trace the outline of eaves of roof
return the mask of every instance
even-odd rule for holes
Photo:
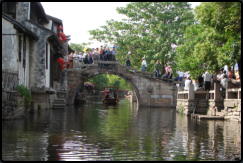
[[[49,23],[49,19],[48,19],[44,9],[41,3],[39,2],[31,2],[31,4],[37,12],[37,13],[42,20],[46,23]]]
[[[36,26],[37,26],[37,27],[50,32],[54,32],[53,31],[35,22],[29,19],[30,20],[25,20],[25,21],[30,23]]]
[[[24,33],[25,33],[35,40],[38,41],[39,39],[38,35],[37,35],[33,32],[20,23],[14,19],[10,17],[6,14],[2,12],[2,17],[13,24],[15,29],[17,29],[23,32]]]
[[[76,52],[72,49],[71,48],[68,44],[68,52]]]
[[[48,16],[46,17],[58,23],[62,24],[62,20],[54,17],[46,14]]]

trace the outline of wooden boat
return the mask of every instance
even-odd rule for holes
[[[103,100],[102,98],[103,104],[118,104],[119,101],[118,96],[118,91],[119,87],[103,87]],[[112,95],[109,95],[111,97],[108,98],[106,97],[107,93],[109,94],[109,91],[106,91],[106,88],[115,88],[116,90],[116,97],[112,97]]]
[[[85,94],[78,93],[78,97],[76,98],[74,102],[76,103],[74,104],[82,104],[86,103],[86,101]]]
[[[75,99],[75,104],[82,104],[86,103],[86,99]]]

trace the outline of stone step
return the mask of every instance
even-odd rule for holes
[[[63,101],[53,101],[53,104],[67,104]]]
[[[65,99],[54,99],[54,101],[65,101]]]
[[[66,108],[66,106],[64,107],[53,107],[51,108],[55,108],[59,109]]]
[[[66,108],[66,105],[53,105],[52,108]]]
[[[61,107],[61,108],[66,107],[66,104],[53,104],[52,108]]]

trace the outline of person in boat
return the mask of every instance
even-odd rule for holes
[[[116,98],[116,92],[114,90],[113,96],[114,94],[114,98]]]
[[[106,98],[111,98],[109,97],[109,93],[108,91],[105,97]]]

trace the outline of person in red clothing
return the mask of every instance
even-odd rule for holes
[[[101,48],[99,54],[99,60],[103,60],[102,54],[103,52],[103,46],[101,44]],[[102,66],[102,64],[99,64],[99,66]]]
[[[233,71],[232,72],[230,66],[228,69],[228,79],[235,79],[235,77]]]

